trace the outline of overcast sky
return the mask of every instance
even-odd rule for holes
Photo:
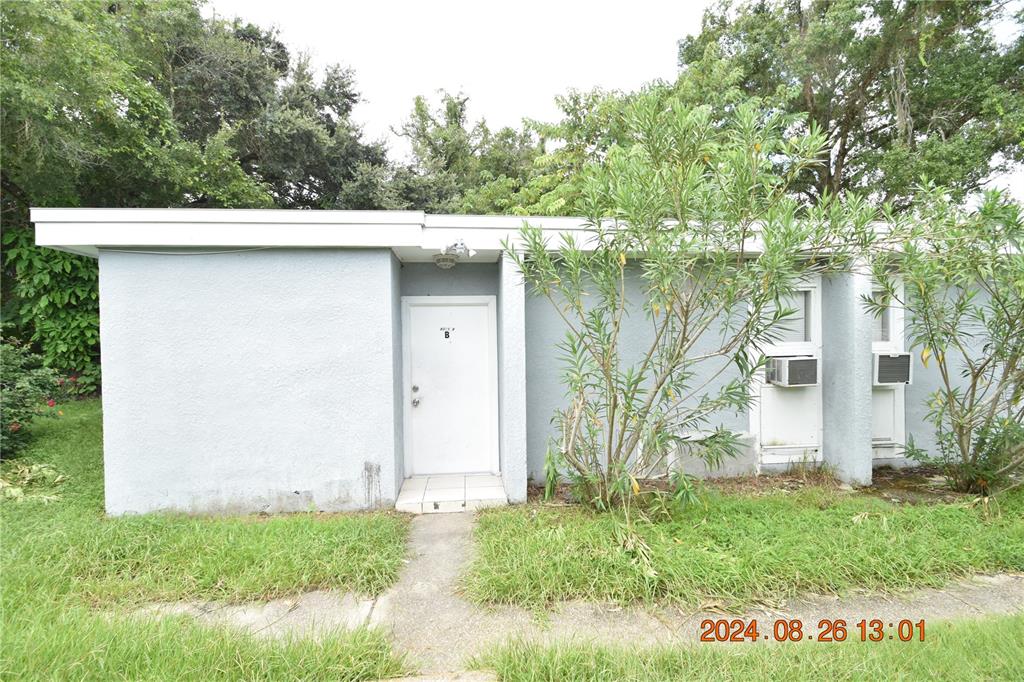
[[[699,31],[703,10],[712,0],[651,1],[520,0],[500,3],[477,0],[366,0],[355,2],[316,0],[209,0],[204,13],[230,19],[236,16],[265,27],[275,26],[289,49],[308,53],[317,69],[336,62],[353,68],[363,100],[353,112],[369,139],[386,139],[393,159],[408,156],[408,144],[390,132],[409,115],[415,95],[435,96],[440,88],[470,96],[470,117],[485,119],[492,128],[519,124],[524,117],[554,122],[559,116],[553,98],[571,88],[585,90],[595,87],[631,91],[652,80],[676,78],[676,40]],[[1017,197],[1024,200],[1024,173],[999,178],[995,184],[1011,188]]]
[[[411,112],[413,98],[419,94],[435,97],[439,89],[469,94],[472,118],[485,118],[492,128],[519,124],[523,117],[554,121],[559,117],[553,97],[570,89],[602,88],[632,90],[653,79],[674,79],[676,74],[676,41],[688,33],[698,31],[704,6],[711,0],[602,2],[518,0],[514,3],[456,0],[433,1],[369,0],[358,2],[318,2],[314,0],[211,0],[205,12],[227,18],[239,17],[263,26],[276,26],[289,49],[308,52],[317,68],[336,62],[353,68],[364,100],[353,112],[370,139],[386,138],[394,156],[407,154],[407,146],[389,132]]]

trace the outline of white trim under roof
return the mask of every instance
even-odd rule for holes
[[[97,258],[99,250],[220,250],[258,248],[390,248],[402,262],[431,262],[436,254],[459,241],[476,253],[462,262],[495,262],[500,258],[505,239],[519,247],[521,226],[526,223],[543,230],[552,250],[560,247],[562,235],[572,235],[580,246],[587,248],[595,239],[583,217],[428,214],[418,211],[368,211],[273,209],[32,208],[30,217],[36,228],[37,245]],[[759,239],[753,234],[745,246],[744,252],[752,257],[762,251]]]
[[[588,241],[585,219],[572,217],[441,215],[430,215],[416,211],[375,211],[244,209],[32,208],[30,217],[36,228],[36,244],[96,258],[100,249],[203,249],[348,247],[353,248],[391,248],[400,260],[407,262],[430,262],[438,251],[460,240],[477,253],[468,261],[493,262],[498,260],[505,238],[518,243],[518,231],[526,221],[556,237],[561,233],[576,233],[580,241]]]

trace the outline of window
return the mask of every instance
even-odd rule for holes
[[[780,297],[780,304],[782,308],[793,312],[780,321],[778,328],[779,336],[778,343],[798,343],[811,341],[811,291],[799,291],[789,296]]]
[[[891,325],[892,309],[887,307],[874,317],[873,322],[873,342],[887,342],[891,341]],[[880,303],[884,301],[885,295],[883,291],[877,290],[872,293],[872,298],[876,303]]]

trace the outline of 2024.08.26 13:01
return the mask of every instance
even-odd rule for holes
[[[803,621],[799,619],[775,619],[770,630],[760,630],[758,620],[728,619],[704,619],[700,625],[700,642],[753,642],[758,640],[839,642],[846,641],[851,635],[851,629],[846,619],[822,619],[818,621],[816,631],[805,630]],[[852,626],[852,635],[865,642],[878,642],[886,640],[896,640],[906,642],[925,640],[925,620],[914,621],[906,619],[888,623],[880,619],[861,619]]]

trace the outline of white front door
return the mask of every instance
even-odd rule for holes
[[[495,296],[408,296],[402,298],[404,362],[404,446],[406,475],[484,472],[498,473],[498,401]]]

